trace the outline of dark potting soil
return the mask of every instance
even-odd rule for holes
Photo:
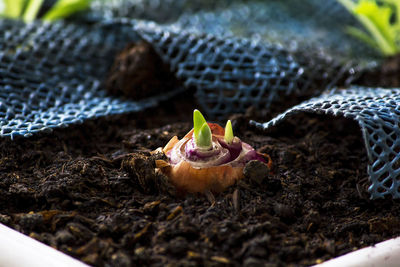
[[[248,176],[221,194],[174,196],[174,189],[163,176],[154,171],[154,162],[147,152],[166,144],[174,134],[181,138],[191,127],[191,115],[195,104],[188,93],[158,107],[142,113],[98,119],[78,125],[25,139],[10,140],[2,139],[0,145],[0,222],[89,264],[99,266],[199,266],[260,266],[305,265],[314,264],[399,235],[400,231],[400,214],[399,203],[390,199],[371,201],[367,192],[368,176],[366,172],[367,160],[359,127],[352,121],[307,115],[299,115],[266,133],[248,126],[248,119],[257,119],[259,112],[250,109],[245,115],[232,115],[234,132],[245,141],[271,156],[274,166],[271,172],[260,173],[253,169],[247,169]]]

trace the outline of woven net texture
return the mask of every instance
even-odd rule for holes
[[[223,117],[232,113],[243,112],[250,106],[265,108],[284,106],[288,103],[298,104],[270,122],[253,124],[265,129],[293,113],[303,111],[349,117],[357,121],[361,126],[371,164],[368,168],[372,184],[370,190],[372,198],[379,198],[389,194],[396,198],[400,197],[398,181],[399,171],[396,167],[400,138],[398,131],[397,90],[392,90],[351,87],[363,73],[380,66],[379,58],[374,51],[346,34],[343,29],[347,25],[358,24],[336,0],[277,1],[239,0],[226,1],[196,0],[99,0],[93,2],[89,13],[73,20],[49,24],[38,21],[28,25],[18,21],[0,20],[0,53],[0,136],[25,136],[101,116],[143,110],[171,97],[178,92],[191,88],[196,88],[195,97],[201,109],[210,117]],[[183,83],[181,88],[139,101],[135,101],[110,95],[105,91],[104,80],[117,53],[129,44],[141,39],[147,41],[170,67],[171,72]],[[351,88],[327,94],[322,92],[338,86]]]
[[[127,43],[138,39],[137,35],[129,28],[123,27],[77,25],[64,23],[45,24],[38,22],[27,25],[16,21],[2,20],[0,24],[0,77],[0,136],[28,136],[36,132],[48,130],[100,116],[143,110],[148,107],[155,106],[160,100],[168,98],[174,92],[138,102],[128,101],[108,96],[102,85],[107,74],[116,52],[124,48]]]
[[[392,195],[394,199],[400,197],[400,182],[398,178],[400,174],[400,130],[399,126],[400,120],[400,89],[367,88],[361,87],[353,87],[343,90],[332,90],[293,107],[266,123],[259,123],[252,121],[251,123],[261,128],[266,129],[277,124],[286,118],[300,112],[307,112],[325,115],[342,116],[346,118],[353,119],[357,121],[361,128],[367,151],[369,161],[368,172],[370,176],[371,184],[368,190],[373,198],[383,197],[386,195]]]

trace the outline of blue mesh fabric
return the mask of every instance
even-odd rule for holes
[[[29,136],[33,133],[67,125],[73,123],[81,122],[86,119],[114,114],[137,111],[156,105],[161,99],[168,99],[174,92],[138,102],[108,96],[102,85],[115,55],[119,51],[129,42],[137,40],[137,36],[130,28],[105,26],[90,27],[80,24],[69,24],[60,22],[51,24],[38,22],[27,25],[17,21],[1,20],[0,25],[0,56],[0,135],[13,137],[18,136]]]
[[[161,27],[150,23],[135,23],[134,27],[142,37],[152,44],[164,60],[170,64],[172,70],[180,80],[184,82],[185,87],[197,87],[196,97],[202,109],[210,116],[216,117],[237,112],[243,112],[250,106],[268,108],[273,104],[281,103],[289,98],[311,96],[319,92],[320,88],[327,88],[339,84],[348,84],[361,73],[361,66],[350,63],[341,64],[327,54],[321,55],[317,52],[291,51],[280,45],[255,42],[245,38],[226,37],[222,38],[211,34],[202,34],[194,35],[189,32]]]
[[[306,112],[326,115],[341,116],[357,121],[361,128],[367,151],[369,160],[368,172],[370,176],[371,185],[369,188],[372,198],[382,198],[386,195],[390,195],[394,198],[400,198],[400,184],[399,180],[400,174],[400,131],[399,127],[400,117],[400,89],[367,88],[361,87],[353,87],[345,90],[334,90],[295,106],[268,122],[264,123],[250,122],[260,128],[266,129],[277,124],[286,118],[300,112]]]

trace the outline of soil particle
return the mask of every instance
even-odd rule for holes
[[[315,232],[318,228],[321,223],[321,219],[318,211],[311,209],[304,217],[304,223],[303,225],[307,228],[303,229],[308,232]]]
[[[293,221],[294,218],[295,220],[295,213],[292,207],[289,206],[284,204],[278,203],[277,203],[273,205],[273,209],[276,215],[280,218],[285,221]]]
[[[22,227],[28,231],[37,230],[35,229],[41,228],[39,227],[43,225],[43,217],[41,214],[35,213],[30,213],[26,214],[19,214],[15,216],[15,219],[20,225]]]
[[[111,256],[111,265],[114,266],[127,267],[131,266],[131,261],[129,256],[122,252],[117,252]]]
[[[243,264],[244,267],[251,267],[266,266],[270,267],[277,266],[279,265],[271,264],[264,264],[263,260],[256,258],[250,257],[245,260]]]
[[[55,233],[55,238],[58,244],[69,244],[73,242],[74,242],[75,238],[74,237],[69,231],[65,230],[59,230],[59,231]]]
[[[11,221],[12,220],[10,216],[6,215],[0,214],[0,223],[5,225],[9,225],[9,224]]]
[[[155,160],[161,159],[165,159],[164,153],[159,153],[152,155],[149,153],[135,153],[128,156],[122,163],[122,167],[129,173],[133,183],[147,193],[153,193],[164,192],[175,196],[175,189],[173,185],[169,182],[168,178],[161,172],[156,169]]]
[[[81,224],[73,222],[71,222],[67,224],[66,227],[71,234],[78,240],[82,243],[84,243],[88,241],[92,235],[92,232],[86,227]]]
[[[252,160],[246,164],[244,169],[243,172],[244,176],[259,185],[263,182],[263,180],[267,178],[269,173],[269,169],[267,165],[264,163],[257,160]]]

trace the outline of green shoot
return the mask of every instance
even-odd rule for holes
[[[193,118],[194,130],[194,134],[195,140],[197,140],[201,129],[204,123],[206,123],[206,121],[204,117],[199,110],[195,109],[193,113]],[[197,144],[197,141],[196,142]]]
[[[27,0],[3,0],[4,8],[2,16],[10,18],[17,18],[21,16]]]
[[[195,139],[196,143],[197,146],[203,148],[211,148],[212,144],[212,133],[210,128],[208,124],[205,122],[202,126],[201,128],[197,139]]]
[[[228,120],[225,127],[224,139],[227,144],[231,144],[234,138],[233,132],[232,125],[230,120]]]
[[[43,19],[48,21],[52,21],[63,18],[67,17],[75,13],[88,9],[90,4],[90,0],[60,0],[44,15]]]
[[[0,15],[0,17],[12,18],[16,19],[18,18],[22,19],[26,22],[30,22],[37,19],[38,14],[40,9],[43,4],[44,0],[3,0],[4,6],[3,12]],[[43,20],[52,21],[64,18],[89,8],[91,0],[58,0],[47,13],[43,16]]]
[[[348,33],[358,38],[379,51],[386,56],[392,56],[400,52],[400,0],[356,0],[358,1],[350,0],[337,0],[358,19],[365,28],[368,33],[354,27],[348,27]]]
[[[22,16],[24,21],[26,22],[30,22],[34,20],[36,18],[41,6],[42,5],[44,0],[29,0],[26,8],[25,11]]]

